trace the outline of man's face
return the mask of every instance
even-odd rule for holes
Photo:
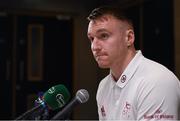
[[[100,67],[103,68],[111,68],[115,66],[117,65],[115,64],[121,64],[121,63],[125,57],[127,52],[127,46],[126,39],[127,35],[126,33],[127,27],[125,23],[121,21],[110,15],[105,15],[105,16],[89,22],[88,31],[87,35],[91,42],[91,49],[95,59]]]

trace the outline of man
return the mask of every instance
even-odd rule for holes
[[[97,101],[99,117],[100,120],[178,120],[178,108],[180,105],[180,85],[179,81],[173,73],[164,66],[146,58],[142,54],[140,50],[136,51],[134,44],[135,36],[132,23],[123,13],[119,8],[105,6],[94,9],[91,13],[88,18],[89,22],[87,35],[91,43],[91,47],[94,57],[98,64],[102,68],[110,68],[110,73],[100,82],[97,93]]]

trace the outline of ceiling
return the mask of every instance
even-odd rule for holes
[[[121,6],[122,7],[127,8],[133,6],[140,5],[144,2],[150,0],[0,0],[0,10],[9,10],[13,11],[14,9],[19,10],[26,10],[24,9],[33,10],[37,10],[54,11],[61,11],[61,9],[65,10],[65,11],[70,9],[70,11],[81,11],[85,10],[88,11],[100,5],[109,4],[117,4]]]

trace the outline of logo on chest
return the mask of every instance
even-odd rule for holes
[[[101,113],[102,117],[105,117],[106,115],[105,109],[103,105],[101,107]]]
[[[122,112],[122,116],[125,118],[129,118],[130,116],[130,112],[131,114],[130,110],[131,112],[132,108],[131,104],[126,101],[123,108]]]

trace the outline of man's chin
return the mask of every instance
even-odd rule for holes
[[[109,66],[100,64],[98,64],[99,68],[105,69],[109,68]]]

